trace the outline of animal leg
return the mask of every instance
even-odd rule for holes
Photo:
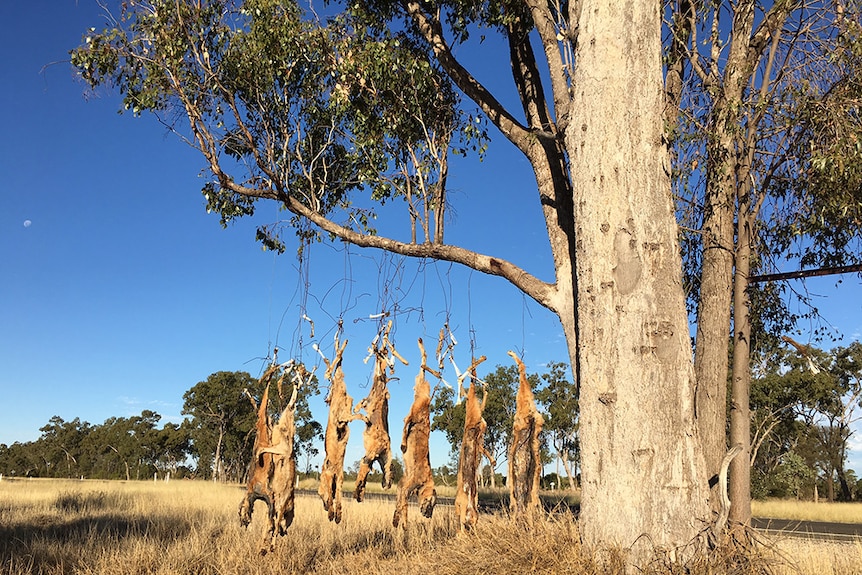
[[[400,522],[406,530],[407,521],[408,499],[413,488],[411,478],[404,475],[398,485],[395,510],[393,517],[393,527],[398,527]]]
[[[428,518],[432,517],[435,505],[436,505],[436,490],[434,484],[433,478],[429,477],[421,487],[419,494],[419,499],[420,511],[424,517]]]
[[[343,474],[336,474],[334,489],[334,510],[330,512],[330,519],[335,521],[336,525],[340,523],[342,518],[342,501],[343,479]]]
[[[381,486],[385,489],[390,489],[392,485],[392,475],[391,464],[392,466],[391,448],[389,446],[379,455],[378,462],[382,471],[382,475]]]
[[[268,523],[268,529],[264,536],[260,550],[260,555],[265,555],[270,551],[274,551],[275,541],[275,533],[276,529],[275,520],[275,505],[269,500],[267,500],[268,511],[267,515]]]
[[[324,509],[330,511],[332,507],[332,489],[331,485],[334,480],[333,473],[327,469],[326,469],[321,472],[320,484],[318,489],[318,493],[322,500]]]
[[[250,524],[253,507],[252,494],[248,493],[243,499],[240,504],[239,511],[239,517],[241,526],[246,527]]]
[[[367,480],[367,476],[370,472],[373,461],[370,461],[367,455],[361,459],[359,470],[357,474],[356,485],[354,493],[354,497],[357,502],[363,502]]]

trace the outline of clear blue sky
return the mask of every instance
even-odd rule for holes
[[[0,350],[0,444],[35,440],[52,415],[99,424],[109,417],[138,415],[144,408],[159,412],[165,421],[180,421],[183,393],[213,372],[243,370],[258,376],[273,346],[282,347],[281,360],[297,354],[311,366],[320,361],[309,345],[316,340],[329,353],[336,318],[343,317],[349,345],[344,364],[349,392],[357,400],[367,392],[372,366],[362,362],[376,326],[367,317],[398,302],[395,336],[398,349],[412,364],[398,369],[392,385],[391,426],[396,443],[409,402],[418,359],[416,336],[432,343],[447,316],[458,340],[457,357],[462,370],[470,361],[470,328],[476,333],[477,353],[489,356],[480,373],[511,363],[506,350],[522,352],[529,371],[542,373],[548,361],[568,361],[562,331],[556,318],[498,278],[489,278],[449,264],[416,265],[378,252],[321,244],[311,248],[308,275],[299,272],[292,245],[282,257],[263,252],[253,239],[256,225],[278,220],[276,207],[261,205],[255,218],[221,229],[217,217],[206,213],[200,191],[202,158],[148,116],[117,115],[118,99],[106,93],[85,98],[85,86],[76,79],[66,60],[86,29],[105,25],[95,0],[0,0],[0,20],[6,24],[0,43],[0,106],[5,134],[0,143]],[[447,241],[510,260],[545,280],[552,280],[552,264],[529,165],[501,144],[480,164],[456,165],[449,179],[454,217],[447,229]],[[819,295],[822,314],[849,340],[858,338],[862,328],[859,278],[848,276],[837,290],[834,278],[808,284]],[[361,457],[361,426],[354,429],[346,461]],[[438,438],[431,465],[447,464],[447,449]],[[483,53],[472,56],[490,81],[495,72]],[[304,308],[315,323],[315,340],[300,317]],[[317,420],[326,422],[325,405],[313,402]],[[303,287],[308,282],[308,295],[303,309]]]

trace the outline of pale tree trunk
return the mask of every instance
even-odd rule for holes
[[[560,450],[558,450],[558,461],[561,461],[564,469],[567,475],[570,490],[575,490],[576,486],[576,483],[571,464],[567,456]],[[563,485],[560,485],[561,490]],[[559,479],[559,473],[557,473],[558,477]]]
[[[695,370],[697,382],[697,422],[704,448],[708,476],[712,487],[711,498],[713,510],[718,511],[720,500],[717,481],[721,463],[727,450],[727,392],[730,331],[734,278],[734,224],[738,183],[737,173],[740,157],[737,149],[741,118],[743,90],[750,77],[751,65],[746,65],[754,19],[754,3],[750,0],[743,0],[734,11],[728,59],[722,80],[711,77],[718,94],[710,128],[704,220],[702,226],[703,251],[695,349]],[[713,36],[712,42],[717,45],[721,40]]]
[[[731,503],[729,519],[737,525],[749,525],[751,517],[750,479],[751,459],[750,415],[750,338],[751,334],[750,315],[750,301],[748,293],[748,279],[750,271],[752,248],[752,229],[754,217],[751,212],[749,203],[750,187],[746,184],[741,186],[741,195],[739,203],[739,216],[734,289],[734,344],[730,417],[730,444],[742,446],[742,452],[731,462],[729,496]]]
[[[221,469],[222,469],[221,462],[221,452],[224,435],[224,425],[219,425],[219,434],[214,454],[213,471],[213,481],[215,482],[220,481]]]
[[[570,346],[581,387],[582,497],[580,528],[583,541],[589,547],[617,546],[631,549],[634,563],[649,556],[652,547],[672,550],[691,544],[709,520],[708,488],[702,451],[694,419],[695,385],[681,275],[681,265],[668,170],[668,153],[663,140],[663,97],[661,51],[661,2],[596,0],[583,2],[579,29],[571,122],[566,133],[575,198],[577,289],[577,334],[571,317],[561,317]]]

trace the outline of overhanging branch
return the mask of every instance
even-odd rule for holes
[[[557,303],[558,295],[556,285],[542,281],[511,262],[452,245],[425,243],[406,243],[389,238],[361,233],[336,223],[320,213],[309,208],[288,194],[272,190],[259,190],[242,186],[231,182],[223,182],[231,190],[246,196],[273,199],[281,202],[290,212],[307,219],[324,231],[356,246],[381,249],[396,254],[412,257],[433,259],[458,263],[480,272],[505,278],[513,285],[531,297],[538,303],[556,313],[562,308]]]
[[[791,272],[787,272],[754,276],[750,277],[748,283],[759,283],[801,278],[813,277],[842,274],[847,273],[862,272],[862,264],[853,264],[855,265],[840,266],[806,270],[799,270]]]

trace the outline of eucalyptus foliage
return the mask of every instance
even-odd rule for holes
[[[850,498],[852,494],[850,471],[845,469],[850,442],[862,403],[862,344],[855,342],[846,347],[837,347],[828,352],[808,346],[797,349],[777,348],[762,357],[753,380],[751,388],[753,453],[752,468],[753,493],[760,496],[799,496],[803,487],[808,498],[813,495],[813,486],[818,482],[828,498]],[[840,486],[840,495],[833,489],[836,483]]]
[[[365,13],[350,9],[324,20],[304,4],[291,0],[217,0],[197,1],[154,0],[125,2],[107,30],[90,29],[80,47],[72,52],[72,63],[91,87],[110,86],[122,94],[124,111],[155,113],[202,153],[212,176],[203,187],[207,210],[219,214],[222,224],[253,213],[257,199],[270,197],[290,206],[339,220],[348,228],[374,234],[372,202],[353,201],[355,192],[380,203],[396,198],[404,199],[415,226],[419,217],[427,242],[435,232],[442,238],[442,223],[435,226],[428,216],[431,210],[444,213],[447,158],[452,144],[462,151],[476,147],[485,130],[458,109],[458,95],[438,66],[407,33],[382,27]],[[261,226],[256,236],[269,249],[284,250],[277,226]],[[295,213],[289,220],[304,239],[316,237]],[[188,117],[188,129],[174,121],[179,116]]]
[[[684,1],[668,2],[666,56],[669,67],[676,63],[680,76],[678,112],[668,119],[668,134],[673,152],[673,178],[691,312],[700,300],[703,225],[712,208],[706,195],[709,184],[725,177],[745,200],[729,199],[736,221],[753,218],[753,247],[751,277],[774,271],[852,265],[862,263],[862,125],[860,115],[860,56],[862,52],[862,3],[852,0],[830,3],[804,0],[782,1],[758,1],[701,5]],[[811,303],[802,291],[795,291],[786,283],[758,283],[748,286],[752,297],[753,345],[770,346],[769,334],[787,333],[801,316],[787,305],[793,295]],[[750,34],[737,32],[750,19]],[[728,141],[717,142],[716,133],[722,132]],[[812,305],[801,315],[817,315]],[[673,87],[668,74],[668,91]]]

